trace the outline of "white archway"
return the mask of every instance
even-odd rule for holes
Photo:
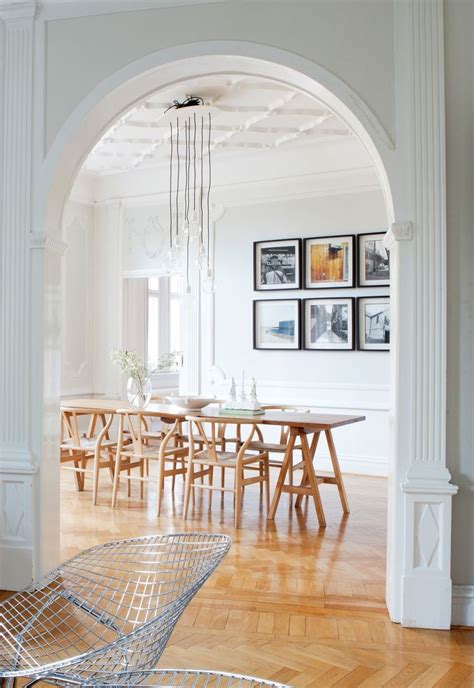
[[[36,422],[42,429],[42,459],[38,489],[36,529],[33,541],[37,569],[49,566],[54,558],[58,538],[57,519],[48,534],[48,524],[57,512],[58,470],[55,461],[48,459],[57,445],[55,420],[59,402],[57,385],[47,389],[46,381],[58,375],[59,342],[58,323],[60,262],[54,249],[61,249],[61,218],[64,205],[81,164],[95,143],[115,119],[148,94],[182,79],[212,74],[234,72],[271,78],[314,96],[335,112],[356,134],[372,157],[385,195],[388,228],[412,209],[405,183],[407,147],[397,149],[375,115],[345,83],[320,66],[296,55],[263,45],[220,41],[185,45],[157,52],[129,65],[112,75],[93,90],[72,113],[58,134],[44,162],[34,195],[33,226],[39,229],[34,248],[53,248],[51,252],[38,252],[32,268],[43,288],[41,318],[37,331],[44,335],[41,352],[42,380],[35,402]],[[449,562],[450,496],[454,493],[446,469],[438,462],[432,474],[438,482],[432,493],[415,481],[421,474],[411,447],[413,443],[413,421],[406,419],[419,394],[408,379],[416,364],[417,351],[410,352],[414,326],[412,316],[402,323],[399,314],[406,304],[411,284],[414,257],[405,243],[402,248],[398,241],[411,241],[413,225],[409,222],[396,225],[391,231],[394,276],[392,284],[395,339],[391,358],[393,388],[391,457],[392,475],[390,480],[387,598],[391,619],[413,625],[424,625],[441,628],[449,624],[450,587]],[[439,507],[440,558],[434,575],[417,564],[415,542],[420,533],[424,505]],[[50,495],[48,520],[42,516]],[[407,479],[414,464],[413,483]],[[440,592],[438,609],[431,599],[437,599]],[[403,273],[405,285],[397,278]]]

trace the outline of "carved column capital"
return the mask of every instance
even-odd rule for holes
[[[414,226],[412,221],[405,221],[403,222],[397,222],[393,223],[384,238],[384,245],[389,250],[393,249],[396,242],[403,241],[411,241],[414,236]]]
[[[51,236],[45,232],[32,232],[30,235],[30,248],[35,249],[50,250],[62,256],[67,252],[68,245],[64,242]]]

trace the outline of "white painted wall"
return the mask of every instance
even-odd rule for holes
[[[63,264],[64,276],[63,309],[62,348],[63,353],[62,360],[61,390],[63,395],[87,395],[92,393],[94,388],[93,370],[94,336],[94,324],[95,320],[92,316],[95,295],[94,286],[95,273],[94,268],[94,210],[92,205],[69,201],[65,209],[63,227],[63,238],[68,247]]]
[[[474,3],[467,1],[448,0],[445,4],[446,101],[447,127],[447,202],[448,308],[447,445],[448,465],[454,480],[460,487],[458,496],[453,502],[453,580],[454,584],[453,623],[474,625],[474,404],[474,289],[473,268],[474,246],[474,49],[472,38],[474,26]]]
[[[207,42],[217,38],[227,41],[239,40],[275,46],[302,56],[324,66],[330,65],[333,72],[355,90],[366,103],[370,103],[374,111],[390,134],[395,131],[394,88],[394,21],[392,0],[339,0],[335,3],[324,0],[297,0],[272,2],[270,9],[267,0],[258,0],[243,3],[239,0],[179,3],[174,7],[49,21],[47,36],[47,77],[46,128],[49,149],[56,133],[80,100],[105,78],[122,67],[156,51],[198,41]],[[376,25],[377,31],[368,30]]]
[[[307,298],[388,294],[389,288],[380,288],[253,292],[253,242],[259,240],[301,237],[385,230],[385,208],[381,191],[373,192],[265,203],[229,208],[216,226],[215,363],[229,375],[239,376],[243,367],[248,377],[255,376],[259,382],[259,395],[263,401],[300,403],[335,413],[355,413],[367,415],[367,423],[340,430],[338,441],[343,468],[348,471],[379,475],[387,475],[388,464],[389,352],[271,351],[253,350],[252,299],[283,298]]]

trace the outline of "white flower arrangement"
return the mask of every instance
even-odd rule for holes
[[[139,386],[143,386],[144,382],[155,373],[169,370],[179,367],[181,360],[182,352],[173,352],[162,354],[155,365],[149,365],[134,351],[118,349],[111,352],[110,357],[113,365],[119,368],[122,374],[126,375],[133,378]]]

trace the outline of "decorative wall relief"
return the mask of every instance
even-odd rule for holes
[[[156,274],[165,273],[165,259],[167,255],[169,237],[163,225],[157,212],[151,213],[149,208],[132,208],[124,210],[123,229],[123,271],[130,276],[137,275],[144,271],[152,271]]]
[[[440,539],[439,520],[439,512],[441,508],[441,504],[423,503],[416,503],[415,508],[415,530],[416,536],[415,538],[414,567],[425,567],[433,569],[439,569],[438,552]]]

